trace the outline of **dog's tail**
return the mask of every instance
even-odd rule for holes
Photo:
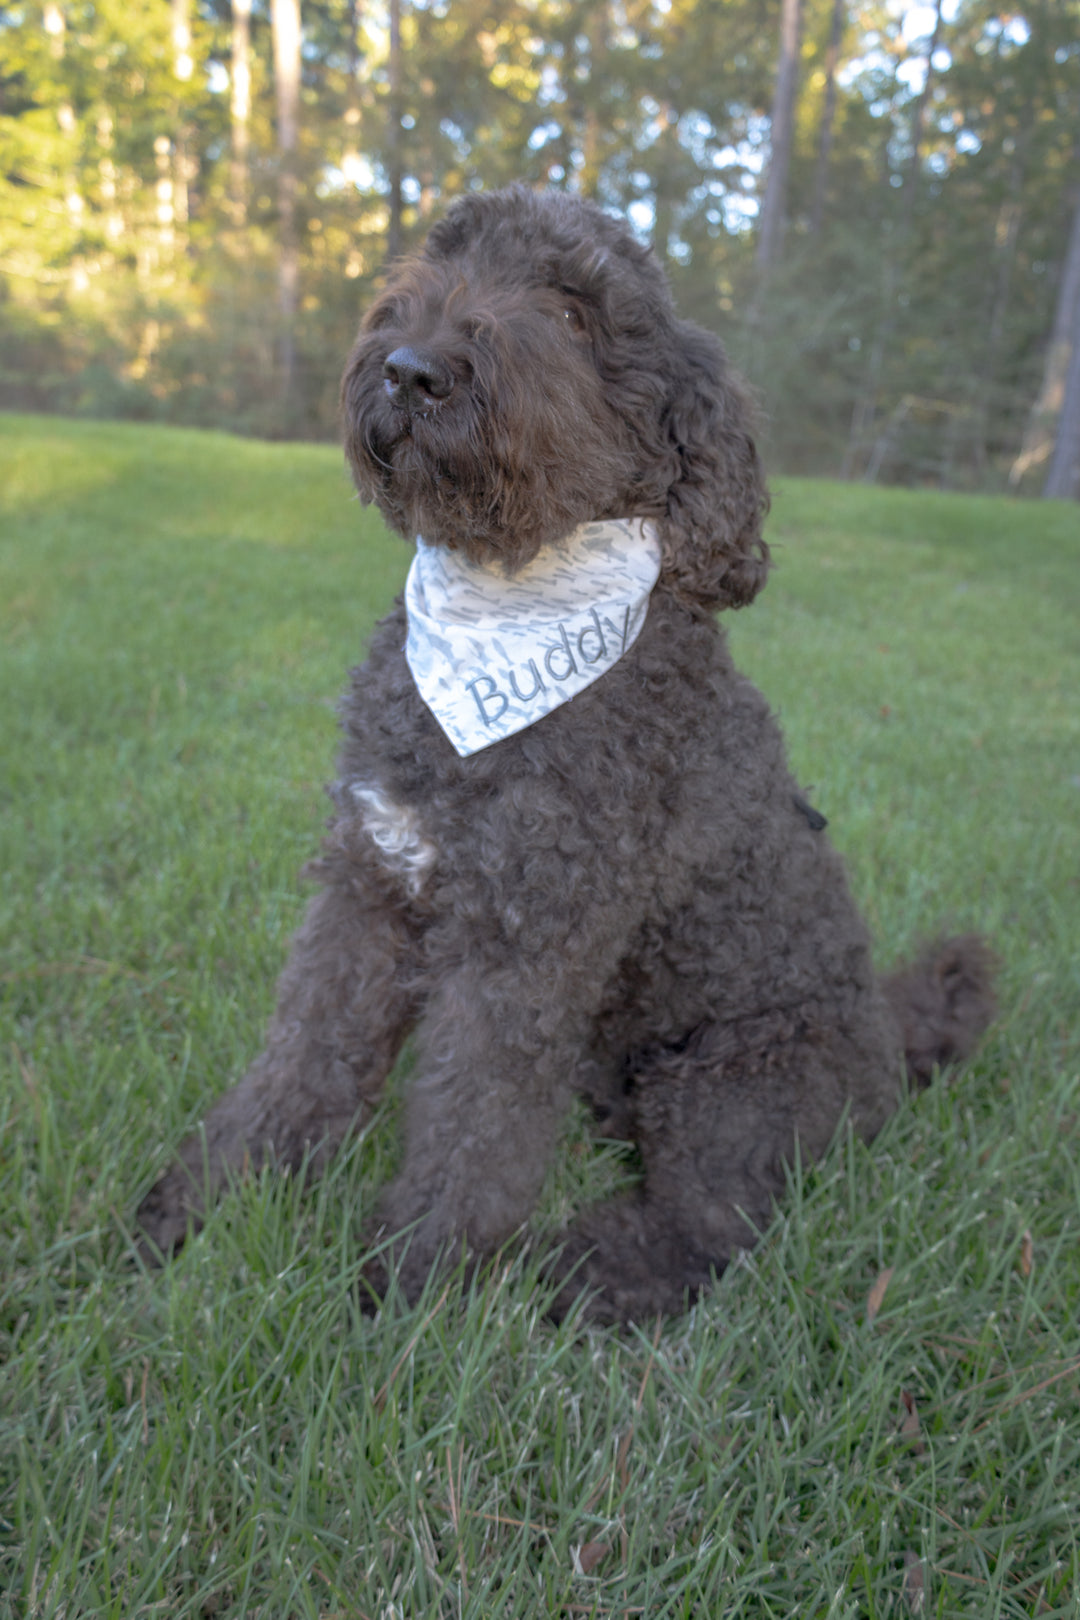
[[[979,935],[965,935],[942,941],[926,949],[913,963],[885,977],[883,988],[901,1029],[908,1074],[915,1083],[928,1084],[935,1069],[968,1056],[996,1012],[994,985],[996,961],[987,943]]]

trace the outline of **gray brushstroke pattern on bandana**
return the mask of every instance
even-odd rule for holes
[[[644,623],[649,596],[659,574],[660,548],[654,525],[639,518],[588,522],[563,541],[545,548],[514,577],[468,563],[457,555],[419,540],[404,593],[409,623],[406,656],[418,690],[458,753],[464,757],[532,724],[599,679],[635,641]]]

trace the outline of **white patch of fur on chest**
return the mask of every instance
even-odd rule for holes
[[[379,785],[359,781],[348,784],[348,791],[359,808],[362,826],[378,848],[387,867],[403,878],[409,895],[418,895],[437,858],[437,847],[425,836],[419,815],[415,809],[395,802]]]

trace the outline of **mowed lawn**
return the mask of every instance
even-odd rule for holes
[[[546,1322],[536,1252],[508,1251],[473,1283],[440,1280],[414,1310],[392,1300],[374,1321],[356,1303],[360,1232],[395,1158],[395,1098],[317,1187],[266,1175],[242,1186],[171,1266],[148,1274],[132,1256],[132,1213],[182,1134],[254,1055],[303,892],[297,873],[320,839],[342,676],[403,581],[409,552],[353,500],[338,452],[155,428],[0,416],[0,1616],[324,1617],[733,1616],[782,1619],[1080,1616],[1080,508],[780,480],[768,529],[778,566],[759,603],[729,622],[738,656],[780,712],[797,772],[827,816],[887,965],[940,928],[985,930],[1001,957],[1001,1015],[973,1063],[906,1104],[871,1149],[840,1136],[823,1165],[797,1168],[769,1232],[686,1317],[620,1333]],[[575,1119],[535,1224],[543,1239],[580,1203],[635,1173],[626,1149],[594,1146]]]

